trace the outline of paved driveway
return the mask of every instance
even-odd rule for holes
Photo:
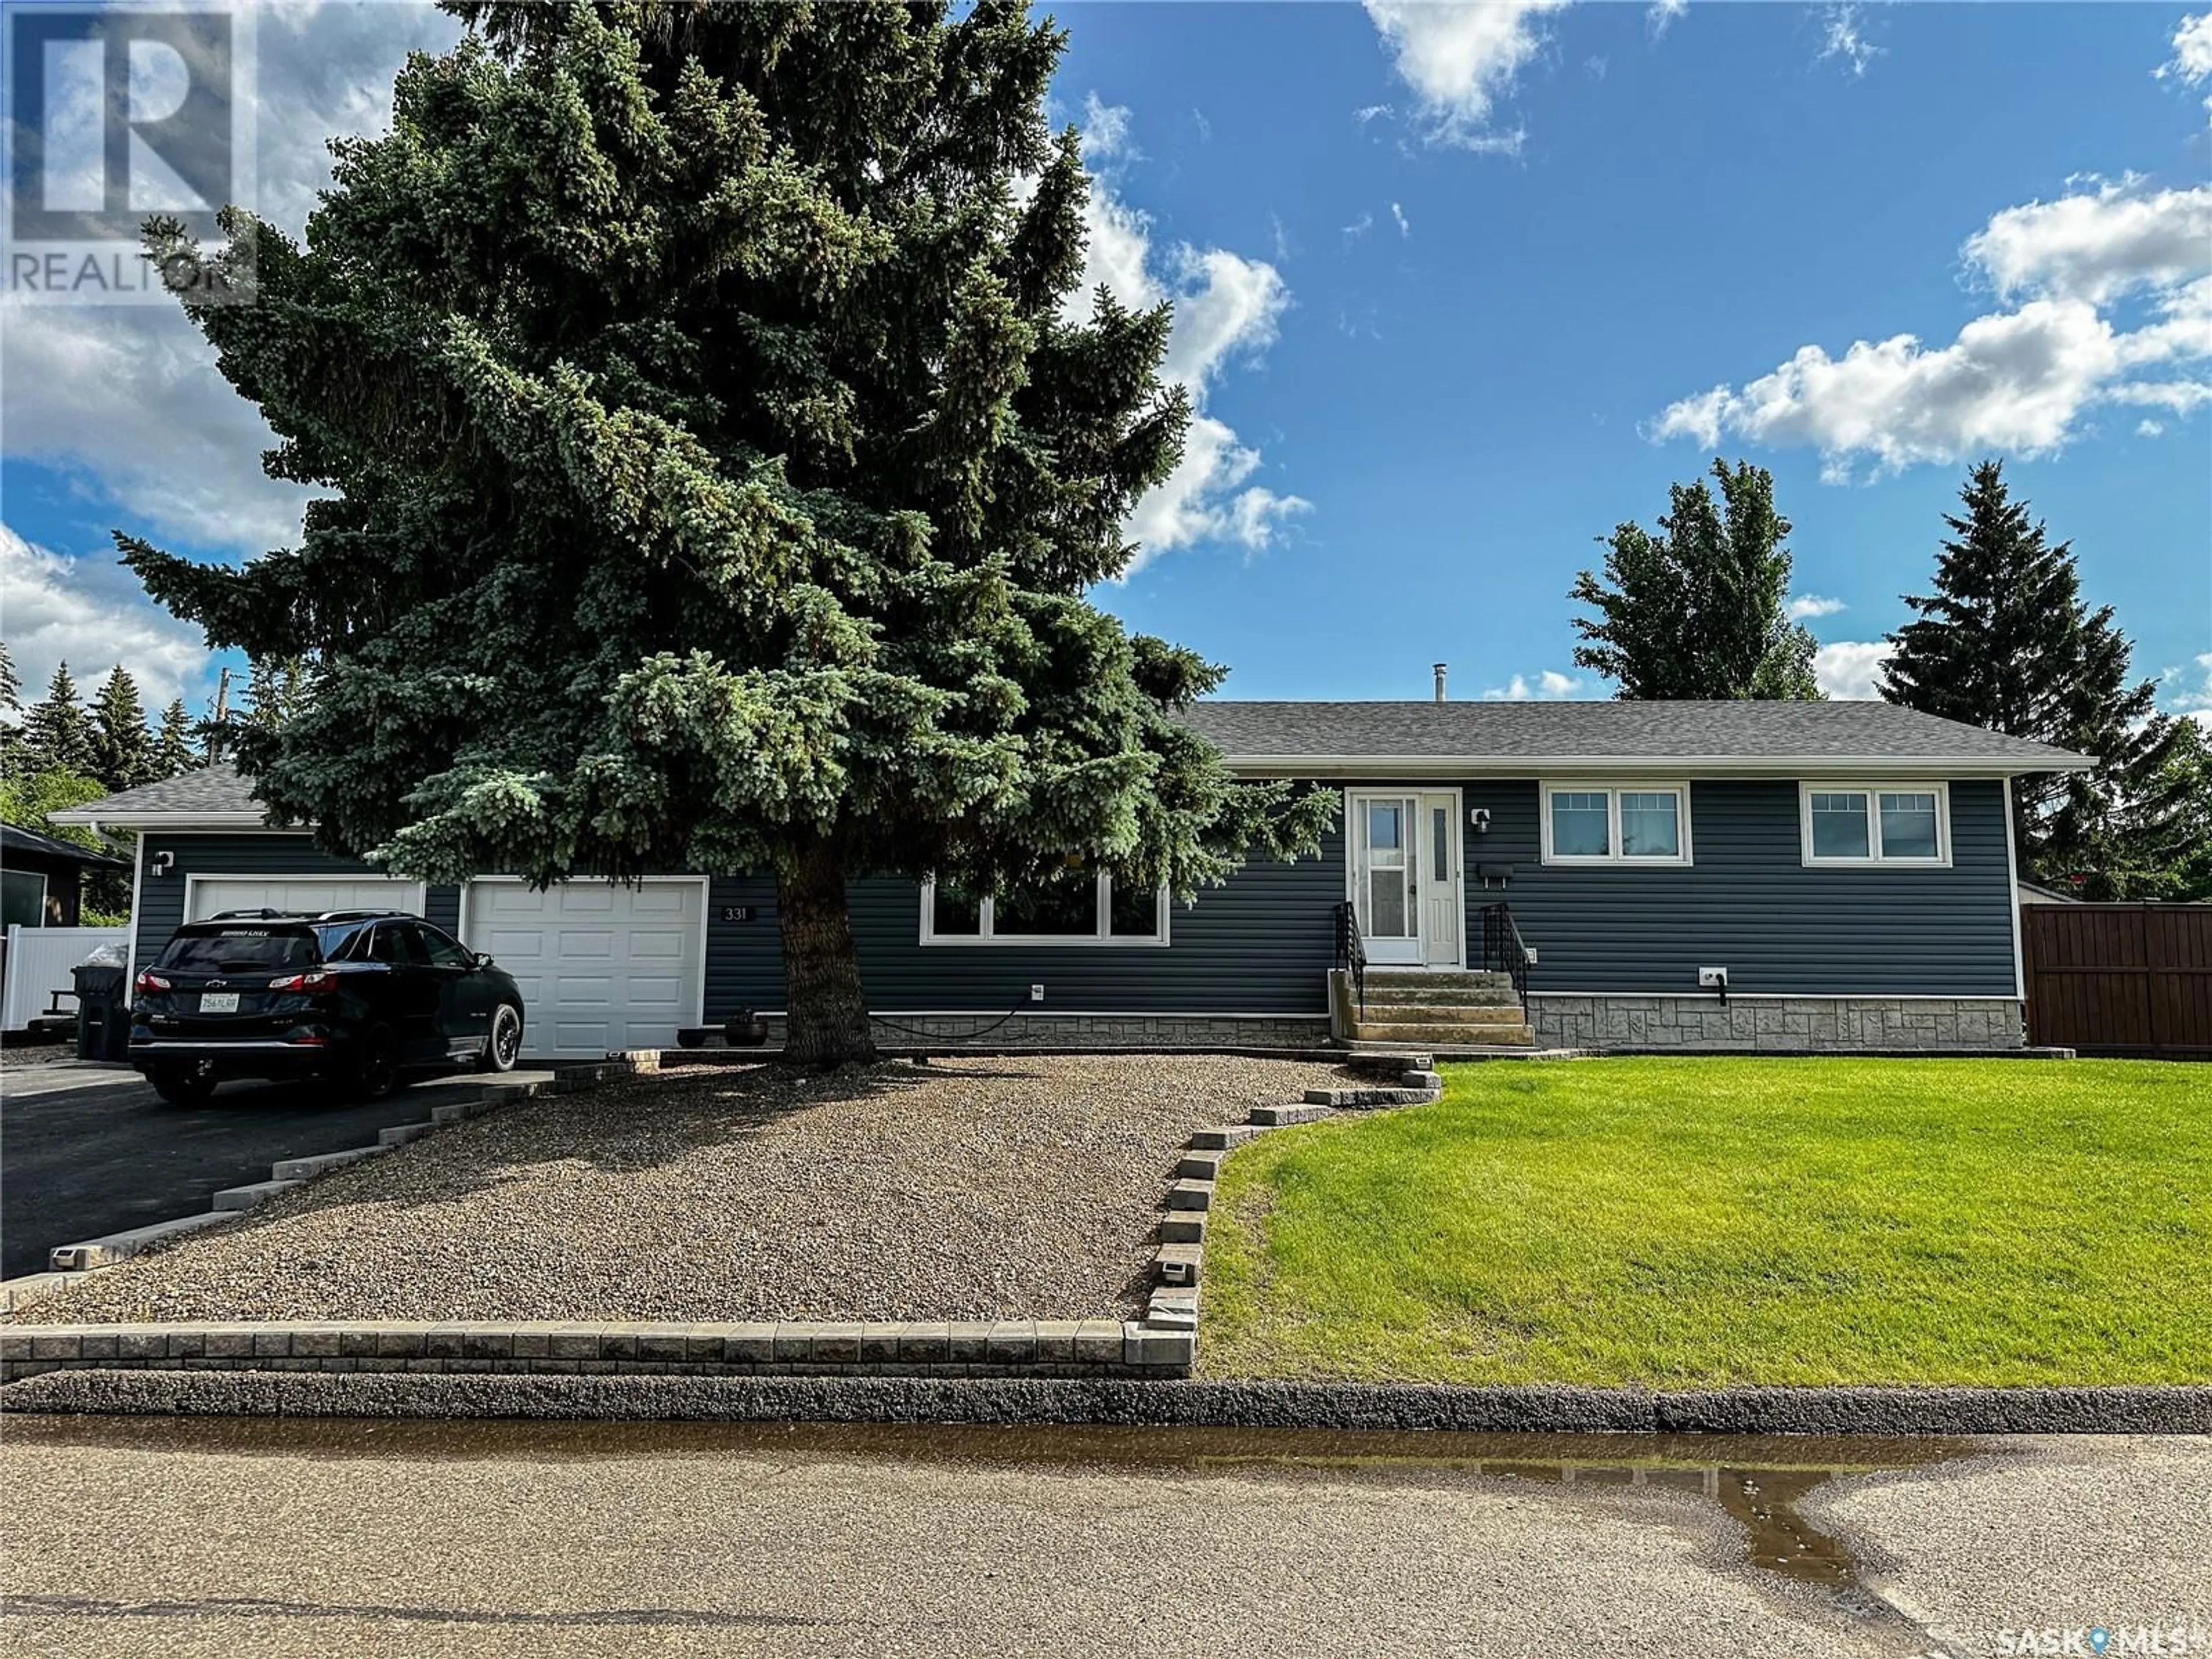
[[[43,1270],[52,1247],[207,1210],[215,1189],[266,1179],[273,1161],[373,1143],[383,1127],[428,1119],[433,1104],[482,1091],[483,1080],[465,1073],[417,1084],[378,1103],[348,1103],[327,1084],[226,1082],[204,1107],[167,1106],[136,1073],[122,1068],[56,1065],[9,1071],[0,1080],[0,1278]],[[516,1072],[508,1081],[550,1075]]]

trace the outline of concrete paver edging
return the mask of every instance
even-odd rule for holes
[[[0,1412],[403,1418],[1093,1425],[1479,1432],[1697,1431],[1905,1435],[2212,1433],[2212,1388],[1781,1388],[1654,1393],[1569,1387],[1512,1387],[1017,1376],[418,1374],[94,1369],[52,1370],[0,1388]]]

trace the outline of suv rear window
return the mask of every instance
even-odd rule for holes
[[[320,958],[314,933],[306,929],[278,929],[244,926],[178,934],[161,957],[159,967],[192,973],[246,974],[295,970],[314,965]]]

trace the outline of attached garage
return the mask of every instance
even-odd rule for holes
[[[343,909],[394,909],[421,915],[426,891],[421,882],[386,877],[247,876],[190,875],[186,878],[184,921],[202,920],[224,911],[270,908],[312,914]]]
[[[463,896],[462,932],[465,944],[489,955],[517,981],[525,998],[526,1054],[558,1057],[592,1057],[627,1049],[660,1049],[675,1046],[678,1028],[702,1024],[708,883],[704,878],[651,878],[633,887],[597,881],[577,881],[535,890],[517,878],[486,878],[471,883]]]

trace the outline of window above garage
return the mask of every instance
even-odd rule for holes
[[[1116,884],[1109,874],[1075,865],[1060,875],[992,896],[949,883],[926,880],[921,890],[921,943],[925,945],[1163,945],[1169,942],[1168,894],[1164,888],[1152,891]]]

